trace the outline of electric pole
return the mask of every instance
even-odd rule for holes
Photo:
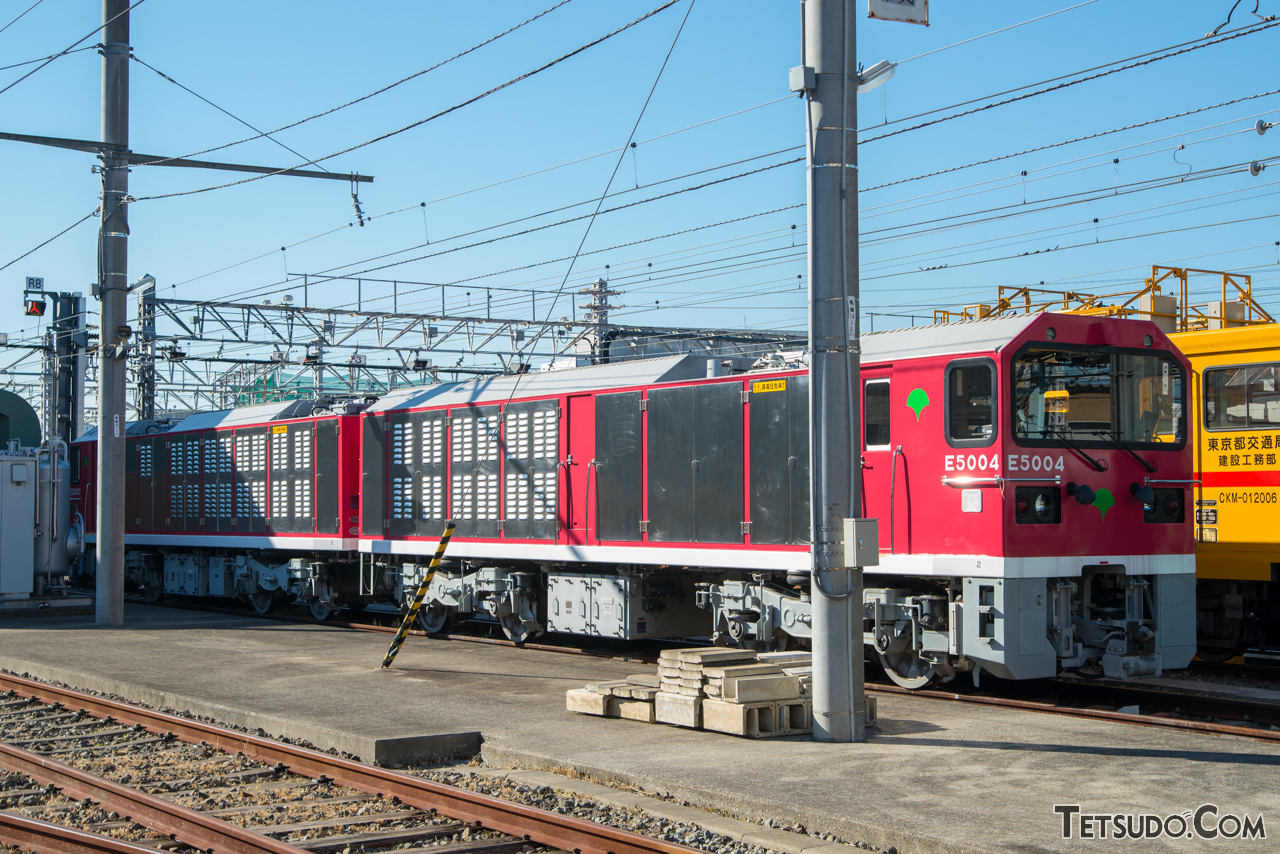
[[[98,438],[96,577],[95,620],[97,627],[123,626],[125,445],[127,310],[127,224],[129,95],[129,0],[103,0],[102,91],[101,140],[104,146],[100,155],[102,184],[99,247],[99,287],[101,302],[99,341]]]
[[[843,520],[860,512],[860,486],[854,464],[860,458],[860,383],[859,374],[856,107],[857,90],[854,0],[804,0],[803,66],[792,71],[792,90],[805,91],[808,190],[811,468],[814,736],[817,741],[842,742],[865,741],[865,707],[862,616],[862,569],[844,567]]]

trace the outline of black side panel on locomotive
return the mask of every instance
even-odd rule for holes
[[[384,533],[384,522],[386,486],[386,416],[377,415],[365,418],[362,439],[361,528],[363,535],[381,537]]]
[[[650,540],[672,542],[740,542],[742,538],[743,507],[736,502],[716,499],[743,493],[743,414],[742,387],[734,382],[654,390],[649,395],[649,447],[663,452],[649,455]]]
[[[596,399],[596,439],[597,477],[596,502],[592,509],[598,512],[598,538],[602,540],[623,541],[637,541],[641,539],[640,523],[643,511],[643,447],[641,395],[638,391],[599,395]]]
[[[750,403],[751,534],[753,543],[772,544],[806,543],[809,539],[809,505],[808,376],[795,376],[784,379],[753,384]]]
[[[316,461],[315,503],[316,509],[316,531],[321,534],[339,534],[343,526],[338,489],[338,419],[327,419],[317,422],[315,447]]]

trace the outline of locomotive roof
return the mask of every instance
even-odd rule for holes
[[[221,429],[310,416],[315,407],[315,400],[293,400],[218,411],[194,413],[173,427],[174,432],[183,431]]]
[[[519,391],[522,397],[537,397],[706,378],[708,356],[677,355],[664,357],[525,374],[483,377],[465,382],[406,388],[387,393],[365,411],[373,413],[433,406],[445,406],[504,401]],[[1013,340],[1040,315],[1002,315],[1002,316],[869,333],[862,335],[862,359],[868,362],[967,353],[996,352]],[[315,401],[298,400],[218,411],[196,413],[167,429],[155,430],[156,422],[130,422],[126,429],[127,435],[154,432],[204,430],[241,426],[310,416]],[[96,441],[97,428],[90,428],[77,441]]]
[[[942,324],[866,333],[861,339],[863,361],[888,361],[899,359],[956,354],[997,351],[1010,342],[1040,316],[1037,314],[1025,315],[1007,315]]]
[[[504,401],[518,391],[522,397],[552,396],[572,392],[587,392],[627,386],[637,386],[707,377],[707,356],[682,355],[642,360],[631,360],[603,365],[512,375],[484,377],[466,382],[400,389],[384,395],[365,411],[372,413],[432,406],[449,406]]]
[[[126,421],[125,435],[129,436],[153,434],[167,432],[171,427],[162,422],[152,420]],[[97,426],[89,426],[82,435],[72,440],[76,442],[96,441],[98,435]]]

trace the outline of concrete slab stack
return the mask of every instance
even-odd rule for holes
[[[695,729],[699,728],[751,738],[807,733],[812,730],[811,658],[809,653],[756,653],[750,650],[703,648],[663,650],[658,661],[657,690],[640,689],[631,681],[588,684],[586,688],[568,691],[567,708],[578,713],[643,720]],[[621,702],[649,704],[651,711],[637,708],[624,713]]]

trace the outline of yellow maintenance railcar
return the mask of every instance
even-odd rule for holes
[[[1280,643],[1280,474],[1280,325],[1263,325],[1176,333],[1170,336],[1193,366],[1190,422],[1198,484],[1193,487],[1197,546],[1197,592],[1201,658],[1221,661],[1248,648],[1275,646]]]

